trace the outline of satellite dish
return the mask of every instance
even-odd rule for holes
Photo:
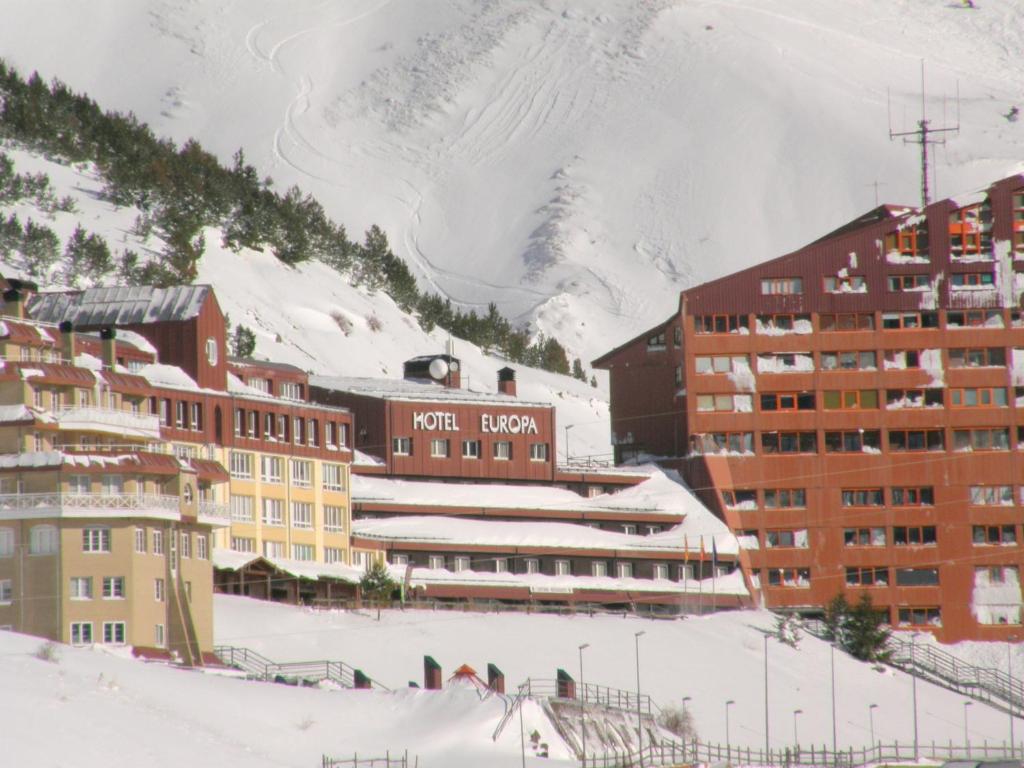
[[[436,380],[440,380],[446,377],[449,371],[449,366],[442,358],[436,358],[429,364],[429,373],[432,378]]]
[[[459,362],[455,360],[452,360],[450,364],[450,369],[453,373],[459,371]]]

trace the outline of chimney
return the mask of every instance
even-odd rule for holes
[[[64,361],[72,365],[74,364],[75,352],[75,334],[73,322],[66,320],[60,323],[59,328],[61,335],[61,355]]]
[[[101,329],[100,333],[102,353],[102,361],[104,367],[113,370],[116,365],[116,329],[109,327]]]
[[[488,663],[488,688],[499,694],[505,694],[505,677],[503,672],[493,663]]]
[[[430,656],[424,656],[424,688],[428,690],[440,690],[442,687],[442,673],[441,666]]]
[[[509,367],[504,367],[498,371],[498,392],[515,398],[517,394],[515,375],[515,370]]]

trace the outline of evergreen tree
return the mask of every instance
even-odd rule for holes
[[[825,606],[823,622],[825,626],[826,639],[837,642],[841,645],[845,645],[845,624],[850,608],[849,604],[844,594],[840,592]]]
[[[35,224],[30,218],[25,225],[21,241],[18,248],[24,257],[25,269],[28,275],[35,280],[44,280],[48,278],[51,270],[60,257],[60,241],[56,234],[46,226]]]
[[[858,603],[848,612],[845,624],[845,648],[854,657],[864,661],[886,661],[892,652],[886,648],[891,633],[885,626],[886,616],[874,607],[870,594],[866,591],[861,593]]]
[[[256,337],[254,332],[249,328],[239,323],[235,328],[231,338],[232,355],[241,358],[250,358],[255,350],[256,344]]]
[[[587,378],[583,367],[582,362],[579,358],[575,358],[573,362],[572,373],[573,377],[581,381],[586,382]]]
[[[382,561],[376,559],[360,580],[360,592],[363,597],[374,602],[383,602],[391,599],[400,585],[392,579],[386,566]]]

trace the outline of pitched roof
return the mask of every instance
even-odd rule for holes
[[[68,320],[81,328],[139,324],[163,321],[181,321],[191,319],[198,315],[206,298],[211,291],[209,286],[184,285],[166,288],[117,286],[91,288],[78,292],[40,293],[29,300],[28,311],[33,319],[56,323]]]
[[[551,404],[521,400],[513,396],[497,392],[481,392],[465,389],[446,387],[438,383],[422,380],[343,377],[311,375],[309,381],[311,386],[327,390],[332,390],[381,399],[420,402],[442,401],[525,407],[537,407],[552,408]]]

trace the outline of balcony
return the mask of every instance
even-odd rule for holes
[[[200,517],[212,518],[225,523],[230,523],[230,513],[228,505],[208,500],[199,500],[198,505],[198,513]]]
[[[180,497],[167,495],[101,494],[31,493],[27,494],[0,494],[0,519],[59,517],[102,517],[153,516],[165,519],[178,516],[180,509]]]
[[[55,417],[60,430],[70,430],[109,433],[124,437],[132,437],[150,439],[160,439],[159,418],[155,415],[134,413],[127,411],[90,406],[71,406],[58,411]]]

